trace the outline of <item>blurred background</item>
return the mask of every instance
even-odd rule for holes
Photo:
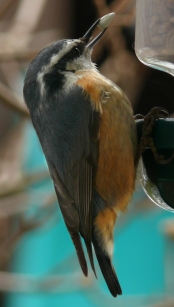
[[[43,47],[57,40],[64,38],[78,38],[82,36],[96,19],[112,11],[116,12],[116,17],[101,40],[96,46],[93,53],[93,61],[97,62],[98,68],[101,73],[119,85],[125,92],[131,101],[135,114],[139,113],[146,115],[153,106],[164,106],[170,113],[174,112],[173,94],[174,82],[173,77],[165,73],[148,68],[139,62],[135,55],[134,47],[135,35],[135,17],[136,13],[134,0],[90,0],[86,1],[76,0],[0,0],[0,306],[11,307],[83,306],[152,307],[174,307],[174,221],[172,213],[163,210],[154,205],[145,195],[137,179],[137,188],[128,210],[125,214],[120,216],[115,230],[115,246],[113,262],[118,274],[123,291],[123,296],[115,299],[111,297],[96,262],[98,281],[90,271],[88,278],[83,277],[79,267],[75,252],[61,216],[42,151],[23,100],[22,90],[24,77],[29,63]]]

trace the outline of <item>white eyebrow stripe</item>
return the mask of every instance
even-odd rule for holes
[[[63,47],[62,50],[60,50],[58,54],[54,54],[51,58],[50,62],[47,65],[43,66],[42,70],[38,73],[36,79],[40,87],[40,92],[41,96],[44,96],[45,94],[45,83],[43,79],[44,75],[48,73],[49,73],[50,69],[66,54],[76,45],[79,40],[74,40],[74,42],[71,41],[73,40],[68,40],[70,41],[66,41],[66,43]]]
[[[65,47],[62,48],[62,50],[60,50],[58,54],[53,55],[49,64],[47,65],[51,68],[53,66],[66,54],[77,44],[77,41],[71,42],[73,41],[67,41]]]

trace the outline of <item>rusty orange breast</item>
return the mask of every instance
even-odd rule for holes
[[[100,127],[99,150],[99,157],[95,183],[96,189],[101,196],[105,199],[108,204],[113,207],[116,211],[125,209],[134,190],[136,169],[135,171],[134,160],[137,144],[136,130],[131,106],[127,98],[119,88],[107,79],[95,71],[83,72],[79,72],[79,78],[76,84],[82,87],[85,93],[89,95],[93,107],[100,112],[101,120]]]

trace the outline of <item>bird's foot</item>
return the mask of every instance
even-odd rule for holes
[[[134,118],[137,119],[144,119],[143,127],[142,129],[142,133],[139,144],[135,161],[138,165],[138,162],[142,154],[146,147],[150,147],[157,163],[162,164],[167,164],[173,160],[174,156],[174,154],[168,159],[164,159],[164,157],[163,156],[158,154],[152,135],[152,134],[156,119],[169,117],[169,113],[163,108],[159,107],[155,107],[150,110],[150,112],[145,116],[144,116],[140,114],[135,115]]]

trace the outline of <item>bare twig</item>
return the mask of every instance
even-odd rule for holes
[[[121,14],[117,15],[117,16],[113,22],[114,24],[114,26],[125,26],[127,27],[133,24],[135,20],[135,7],[133,7],[129,12],[129,14]]]
[[[3,2],[0,6],[0,18],[2,18],[2,17],[6,12],[9,8],[13,2],[15,0],[7,0],[3,1]]]
[[[3,60],[4,62],[7,61],[15,60],[18,61],[30,61],[37,55],[40,50],[41,49],[30,49],[26,48],[28,49],[16,50],[10,50],[7,52],[2,51],[4,50],[0,50],[0,59],[1,63]]]
[[[30,61],[37,55],[39,51],[47,45],[61,38],[63,34],[60,30],[55,29],[51,29],[53,30],[47,30],[35,33],[32,34],[31,39],[30,47],[26,47],[26,46],[21,47],[21,43],[22,37],[18,37],[18,38],[19,39],[14,41],[14,35],[8,33],[5,35],[0,34],[0,42],[3,46],[3,47],[0,51],[0,62],[5,61],[5,62],[13,60],[20,61]],[[12,40],[13,42],[13,47],[12,44]]]
[[[33,7],[33,1],[29,0],[24,0],[19,2],[18,10],[17,11],[14,17],[14,22],[10,30],[10,33],[19,34],[17,35],[25,33],[26,35],[32,33],[36,27],[39,21],[46,4],[47,0],[35,0],[34,3],[34,10]]]
[[[35,277],[31,275],[27,275],[8,273],[0,271],[0,287],[1,291],[23,292],[32,293],[40,291],[58,293],[79,291],[79,289],[85,289],[89,287],[92,283],[94,279],[89,277],[83,277],[81,273],[67,274],[60,275],[54,276],[56,275],[49,276]]]
[[[6,210],[0,212],[0,222],[2,225],[4,219],[10,219],[14,221],[15,227],[13,227],[13,222],[9,223],[12,224],[5,236],[1,238],[0,247],[0,269],[5,269],[7,265],[13,250],[18,240],[26,233],[42,226],[52,218],[55,214],[55,207],[57,211],[57,206],[53,206],[56,201],[56,197],[55,193],[52,193],[46,196],[45,196],[43,201],[43,205],[39,206],[38,207],[34,216],[29,219],[24,217],[26,212],[28,208],[29,210],[29,205],[23,206],[23,210],[21,210],[21,206],[17,207],[15,212],[8,212],[8,216]],[[35,201],[37,202],[37,196]],[[29,202],[30,197],[27,201]],[[31,203],[30,206],[31,208]]]
[[[135,7],[135,0],[118,0],[111,3],[110,8],[112,10],[117,14],[119,14],[128,13],[130,9],[131,11],[133,7],[134,9]]]
[[[2,103],[9,108],[21,115],[27,118],[29,118],[29,113],[26,107],[25,106],[24,102],[22,102],[20,98],[18,98],[16,94],[15,94],[8,88],[3,84],[0,81],[0,97],[1,101],[0,102]]]
[[[109,9],[106,4],[105,0],[93,0],[94,4],[96,7],[99,17],[101,17],[101,16],[106,14],[109,13]]]
[[[18,177],[12,185],[8,185],[4,186],[3,184],[3,189],[0,189],[0,198],[2,198],[13,194],[19,193],[23,191],[30,185],[38,182],[45,179],[49,178],[49,174],[47,170],[43,170],[45,171],[40,171],[29,174],[24,174]]]

